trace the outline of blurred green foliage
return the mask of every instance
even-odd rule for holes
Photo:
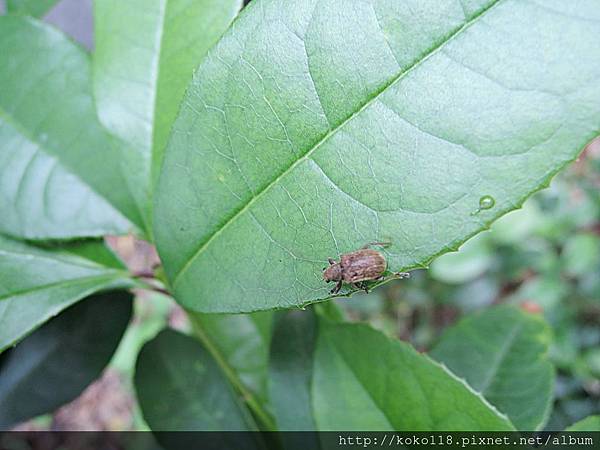
[[[546,428],[552,430],[562,429],[587,415],[600,413],[600,145],[590,145],[579,161],[555,178],[549,188],[538,193],[528,200],[521,209],[508,214],[495,223],[488,232],[482,233],[467,242],[458,252],[444,255],[433,262],[430,269],[414,272],[410,281],[396,281],[367,295],[358,294],[349,299],[338,300],[350,319],[366,321],[387,333],[408,341],[420,350],[428,351],[445,328],[466,314],[499,303],[516,304],[529,311],[543,314],[554,332],[550,356],[557,369],[557,379],[554,410]]]

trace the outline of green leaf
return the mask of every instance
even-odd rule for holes
[[[124,217],[139,225],[141,220],[128,182],[130,173],[135,173],[137,168],[125,165],[128,157],[122,145],[102,128],[96,117],[91,90],[91,68],[86,53],[60,32],[32,18],[5,16],[0,18],[0,141],[0,213],[3,219],[0,223],[0,232],[27,239],[56,239],[124,233],[132,227]]]
[[[154,431],[245,431],[256,430],[256,426],[250,414],[243,405],[227,382],[215,361],[199,342],[192,338],[170,330],[165,330],[142,348],[136,365],[135,384],[138,398],[145,420]]]
[[[36,328],[72,304],[98,291],[118,287],[130,287],[132,282],[124,270],[96,262],[106,257],[106,250],[101,243],[91,244],[83,244],[87,258],[78,255],[79,249],[73,246],[70,251],[63,249],[44,249],[0,236],[0,352],[13,345]]]
[[[157,178],[169,133],[185,91],[199,62],[227,28],[241,7],[242,0],[96,0],[94,9],[95,19],[94,90],[100,118],[106,127],[134,147],[143,165],[140,181],[149,192],[152,180]]]
[[[540,316],[526,313],[514,307],[500,306],[468,317],[448,330],[430,354],[433,358],[443,363],[456,375],[464,378],[474,390],[480,393],[499,410],[507,415],[518,429],[527,431],[540,429],[547,420],[552,405],[554,385],[554,369],[547,356],[551,335],[550,329]]]
[[[108,268],[113,268],[118,270],[127,271],[127,267],[111,249],[101,241],[97,240],[86,240],[84,241],[52,242],[49,244],[39,243],[37,247],[45,248],[58,252],[62,252],[66,254],[76,255],[99,264]]]
[[[600,267],[600,237],[590,233],[575,234],[567,240],[561,256],[564,266],[564,270],[568,275],[575,276],[582,276],[589,272],[596,270]]]
[[[568,427],[565,431],[569,432],[576,431],[580,431],[595,432],[600,431],[600,415],[593,415],[595,416],[590,416]]]
[[[367,326],[359,324],[331,324],[321,320],[312,383],[313,410],[318,429],[322,431],[335,430],[367,430],[430,431],[440,430],[477,431],[509,430],[514,429],[509,421],[495,410],[478,394],[444,368],[424,355],[418,353],[406,343],[391,339]]]
[[[42,17],[60,0],[7,0],[6,5],[9,13],[30,15],[36,17]]]
[[[93,381],[97,378],[108,363],[117,347],[130,319],[132,310],[132,294],[114,291],[95,295],[68,309],[39,329],[9,352],[0,367],[0,429],[6,429],[19,422],[39,415],[52,412],[60,406],[74,399]]]
[[[156,197],[155,235],[161,257],[178,301],[191,309],[204,312],[243,312],[297,306],[329,298],[329,287],[322,280],[321,271],[328,259],[372,241],[392,241],[385,252],[391,271],[424,266],[434,257],[454,248],[518,205],[533,192],[548,184],[553,175],[576,157],[582,147],[600,131],[600,45],[600,16],[595,2],[579,3],[577,9],[562,1],[524,2],[517,0],[424,0],[360,2],[350,8],[344,0],[253,0],[201,64],[187,92],[169,142]]]
[[[313,368],[313,358],[318,331],[318,324],[315,316],[312,311],[290,311],[280,318],[275,329],[271,347],[269,391],[279,431],[298,431],[315,430],[316,426],[313,416],[311,398],[311,388]],[[305,440],[304,447],[310,447]],[[290,440],[295,437],[290,435]],[[282,438],[287,439],[284,434]]]
[[[272,312],[265,312],[246,315],[207,315],[190,313],[189,317],[193,324],[195,334],[202,333],[203,337],[210,342],[216,352],[223,358],[223,362],[229,365],[243,385],[256,395],[258,400],[263,404],[268,403],[267,380],[269,349],[271,339],[273,316]]]

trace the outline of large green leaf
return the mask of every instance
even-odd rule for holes
[[[430,431],[438,430],[473,431],[511,430],[513,425],[490,406],[485,400],[443,367],[421,354],[405,343],[391,339],[367,326],[358,324],[332,324],[322,320],[319,331],[312,384],[313,408],[318,430],[369,430]]]
[[[195,314],[190,312],[189,316],[196,335],[202,335],[205,345],[211,345],[212,349],[222,359],[222,363],[228,365],[236,374],[242,384],[253,393],[262,404],[267,404],[268,400],[267,385],[269,350],[271,339],[273,316],[273,312],[262,312],[247,315]]]
[[[273,337],[271,348],[271,356],[269,368],[270,377],[269,388],[270,398],[275,414],[278,431],[313,431],[317,429],[313,415],[311,394],[314,354],[318,331],[318,322],[314,313],[310,311],[290,311],[282,315],[277,322]],[[312,434],[284,433],[280,437],[286,450],[304,449],[308,448],[315,449],[321,448],[318,437]]]
[[[575,431],[600,432],[600,415],[593,415],[575,423],[567,428],[566,431],[571,432]]]
[[[44,249],[0,236],[0,352],[14,344],[37,327],[75,302],[98,291],[114,287],[130,287],[132,282],[127,278],[127,272],[109,259],[102,243],[74,245],[65,249]]]
[[[129,184],[137,170],[130,154],[118,140],[106,133],[97,119],[92,97],[91,70],[88,56],[62,33],[32,18],[3,16],[0,21],[0,135],[0,232],[29,239],[62,238],[122,233],[132,227],[124,217],[139,225],[141,220],[135,200],[140,194]]]
[[[86,386],[96,379],[110,360],[119,343],[131,316],[132,308],[132,297],[130,293],[114,291],[95,295],[68,309],[32,334],[10,351],[0,366],[0,429],[5,429],[23,420],[52,411],[78,396]]]
[[[351,3],[341,0],[253,0],[203,62],[189,87],[169,142],[156,196],[155,235],[160,253],[178,301],[192,309],[207,312],[242,312],[301,305],[330,297],[320,275],[326,260],[375,240],[392,241],[385,253],[392,271],[422,266],[439,254],[453,249],[549,182],[551,176],[576,156],[585,143],[600,132],[600,45],[600,13],[594,0],[573,4],[556,0],[541,2],[514,0],[385,0]]]
[[[318,332],[318,325],[315,315],[310,311],[303,312],[297,311],[290,311],[281,317],[276,326],[271,347],[270,372],[270,379],[269,388],[278,428],[282,431],[303,431],[316,429],[313,416],[310,392],[311,388],[313,368],[313,358]]]
[[[454,374],[465,379],[474,390],[480,393],[492,404],[508,416],[518,429],[529,431],[542,428],[548,417],[552,403],[554,386],[554,369],[547,357],[551,336],[550,329],[541,317],[526,313],[514,307],[501,306],[468,317],[447,331],[431,353],[433,358],[445,364]]]
[[[36,17],[40,17],[46,14],[59,0],[7,0],[6,5],[9,13],[24,14],[30,15]]]
[[[199,342],[192,338],[170,330],[165,330],[144,346],[138,358],[135,377],[135,384],[139,403],[145,419],[151,428],[156,431],[246,431],[255,430],[256,426],[251,416],[226,380],[215,361]]]
[[[143,176],[140,182],[150,191],[151,176],[157,178],[164,149],[186,87],[192,79],[193,71],[207,51],[218,39],[229,25],[241,7],[242,0],[96,0],[95,5],[94,89],[100,118],[107,127],[135,148],[143,165]]]

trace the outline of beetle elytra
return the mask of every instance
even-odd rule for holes
[[[368,293],[368,288],[364,282],[372,280],[382,280],[387,267],[386,259],[381,252],[368,248],[368,247],[375,245],[385,246],[389,243],[374,242],[365,245],[359,250],[349,253],[341,255],[339,263],[329,257],[329,267],[324,268],[323,279],[327,282],[336,282],[336,286],[331,290],[331,294],[336,294],[341,288],[344,282],[357,289],[363,289]],[[409,277],[409,273],[399,273],[394,275],[401,278]]]

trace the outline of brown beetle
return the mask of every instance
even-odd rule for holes
[[[368,247],[374,245],[386,246],[388,243],[373,242],[366,245],[359,250],[342,255],[339,263],[329,257],[329,267],[323,269],[323,279],[327,282],[337,282],[336,286],[331,290],[331,294],[338,293],[344,282],[348,283],[353,287],[357,289],[363,289],[368,293],[368,288],[364,282],[365,281],[382,279],[387,267],[387,263],[384,256],[379,252]],[[398,273],[394,275],[403,278],[410,275],[406,273]]]

